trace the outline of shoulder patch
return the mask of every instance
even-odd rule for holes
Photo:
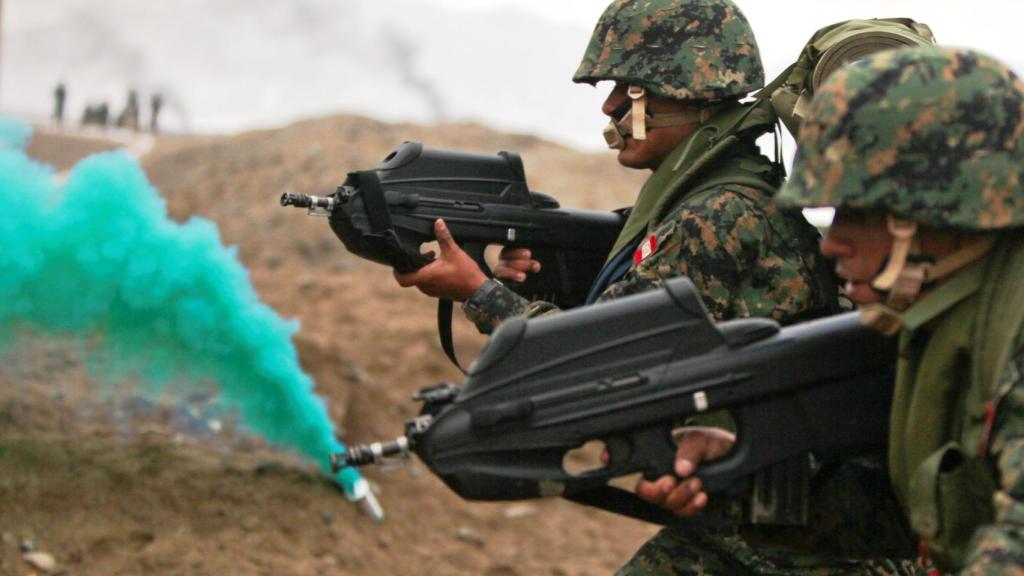
[[[656,251],[658,246],[657,238],[653,233],[643,240],[634,253],[633,260],[634,265],[637,265]]]

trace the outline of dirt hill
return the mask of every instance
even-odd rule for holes
[[[66,574],[405,574],[572,575],[612,573],[654,530],[651,526],[558,500],[487,504],[464,502],[415,461],[400,469],[367,471],[389,517],[375,524],[300,461],[207,416],[208,397],[159,402],[138,397],[128,387],[112,390],[90,380],[77,347],[36,337],[20,343],[15,358],[0,364],[0,574],[30,574],[18,547],[31,547],[51,554]],[[531,189],[554,195],[566,206],[607,209],[630,203],[644,175],[618,168],[610,154],[584,154],[529,136],[503,134],[472,124],[436,126],[393,125],[353,116],[336,116],[297,123],[288,127],[229,136],[160,138],[141,163],[178,221],[197,215],[217,222],[225,243],[235,245],[262,298],[285,316],[302,321],[297,340],[304,368],[312,374],[347,442],[394,438],[416,407],[408,398],[418,388],[442,381],[461,381],[437,345],[434,300],[396,286],[388,269],[348,255],[323,221],[277,205],[282,189],[320,194],[334,190],[349,170],[371,168],[402,140],[418,140],[431,147],[489,153],[508,149],[522,153]],[[78,156],[116,144],[50,134],[36,137],[29,150],[31,156],[65,169]],[[455,336],[461,358],[471,359],[484,341],[466,321],[456,321]]]

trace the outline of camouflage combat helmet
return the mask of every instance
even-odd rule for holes
[[[743,96],[764,86],[764,73],[754,35],[744,15],[730,0],[616,0],[604,12],[597,24],[582,61],[573,78],[573,82],[593,84],[603,79],[642,86],[651,94],[672,99],[689,100],[716,100]]]
[[[802,127],[791,178],[776,197],[781,203],[802,206],[841,206],[885,211],[894,217],[935,227],[968,230],[993,230],[1024,225],[1024,84],[1003,64],[971,50],[925,46],[883,52],[833,73],[822,85],[811,102]]]

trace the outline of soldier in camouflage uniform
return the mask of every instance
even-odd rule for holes
[[[774,129],[776,118],[769,103],[741,104],[739,99],[764,85],[763,72],[755,39],[747,21],[731,0],[618,0],[601,16],[574,82],[615,81],[615,86],[602,108],[611,121],[604,135],[623,166],[652,170],[587,301],[593,303],[654,289],[668,278],[686,274],[694,281],[715,320],[752,316],[767,317],[787,323],[835,312],[837,291],[817,249],[818,235],[797,210],[779,210],[770,200],[781,181],[781,167],[761,155],[754,140]],[[894,534],[885,510],[868,518],[863,513],[875,504],[875,489],[862,478],[846,478],[846,470],[819,479],[812,501],[813,528],[750,527],[718,534],[700,530],[666,529],[644,547],[622,574],[733,574],[740,572],[824,574],[898,574],[896,561],[860,562],[843,558],[870,556],[879,550],[910,549],[910,542]],[[414,273],[395,275],[401,286],[415,286],[428,295],[465,301],[464,311],[483,333],[489,333],[505,318],[520,315],[531,317],[556,312],[556,306],[545,301],[530,302],[485,274],[454,242],[441,220],[435,224],[441,253],[436,261]],[[525,251],[507,251],[495,274],[502,279],[521,280],[538,266]],[[838,541],[847,515],[859,518],[848,521],[863,529],[849,547]],[[671,484],[671,489],[685,490],[687,485],[667,476],[657,483],[641,482],[638,491]],[[878,472],[881,488],[884,493],[884,474]]]
[[[756,42],[744,16],[730,0],[620,0],[611,4],[599,21],[574,81],[590,83],[608,79],[617,83],[602,109],[612,120],[605,132],[622,165],[655,171],[645,184],[589,300],[595,302],[653,289],[668,277],[687,275],[696,283],[716,320],[757,315],[787,321],[829,313],[835,300],[822,259],[816,253],[817,233],[798,212],[779,210],[768,201],[780,182],[781,168],[760,154],[754,140],[774,128],[775,117],[767,104],[752,110],[737,100],[763,85],[764,77]],[[395,274],[402,285],[416,286],[427,294],[465,301],[464,310],[482,332],[489,334],[502,319],[522,314],[537,316],[556,310],[548,302],[529,302],[497,282],[489,279],[450,239],[442,222],[437,225],[441,254],[437,261],[412,274]],[[507,250],[496,274],[507,279],[520,279],[538,264]]]
[[[919,540],[923,559],[932,565],[921,573],[1018,574],[1024,572],[1024,199],[1024,84],[1002,64],[972,51],[927,47],[883,53],[836,73],[820,88],[810,106],[801,131],[793,176],[777,199],[788,206],[837,206],[835,219],[822,245],[823,254],[837,258],[837,272],[846,279],[846,292],[860,304],[865,321],[886,333],[899,334],[900,357],[892,409],[889,454],[891,482]]]

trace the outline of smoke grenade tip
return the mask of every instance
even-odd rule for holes
[[[346,490],[346,496],[348,500],[354,503],[358,503],[362,510],[375,521],[382,522],[385,518],[385,514],[383,508],[366,479],[360,478]]]
[[[373,492],[371,491],[367,491],[363,499],[359,500],[364,512],[370,516],[374,520],[378,522],[383,522],[385,518],[385,514],[383,508]]]

